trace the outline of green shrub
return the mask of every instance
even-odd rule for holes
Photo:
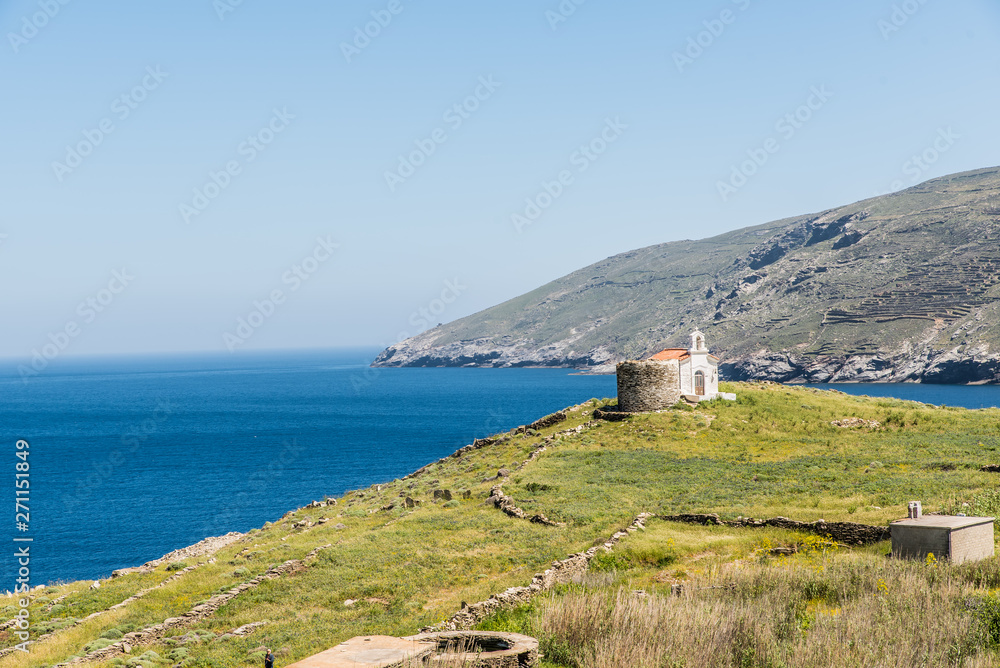
[[[631,549],[627,550],[626,555],[633,564],[635,566],[658,568],[662,568],[677,562],[677,555],[662,547],[647,547],[640,549]]]
[[[127,668],[155,668],[163,659],[154,651],[150,650],[139,656],[128,659],[125,664]]]
[[[112,627],[106,630],[101,634],[100,638],[115,639],[119,639],[123,637],[123,633],[120,629]]]
[[[594,556],[590,563],[590,570],[597,572],[606,572],[626,570],[633,566],[624,554],[611,552],[612,553],[602,552]]]
[[[1000,588],[1000,560],[994,558],[971,563],[967,563],[960,566],[956,569],[961,578],[973,586],[988,589],[993,589]]]
[[[177,647],[168,652],[166,656],[172,661],[176,662],[180,662],[188,658],[190,651],[189,649],[182,647]]]
[[[976,617],[984,637],[984,644],[990,647],[1000,647],[1000,598],[995,594],[991,594],[979,600],[976,609]]]
[[[59,630],[75,624],[78,620],[74,618],[60,618],[55,620],[50,619],[36,626],[35,629],[38,635],[41,635]]]
[[[484,631],[518,633],[530,636],[536,634],[533,621],[536,610],[534,604],[529,603],[512,608],[503,609],[488,617],[475,627],[475,630]]]
[[[183,561],[175,562],[167,565],[166,569],[168,572],[181,570],[188,567],[187,563]]]
[[[101,637],[87,644],[84,648],[84,653],[88,654],[104,648],[114,643],[115,641],[111,639]]]
[[[577,665],[577,655],[580,649],[573,647],[571,643],[551,637],[545,637],[540,639],[539,648],[547,661],[555,665],[573,666]]]
[[[556,489],[556,488],[550,485],[533,482],[530,482],[525,485],[526,490],[533,493],[537,492],[548,491],[552,491]]]

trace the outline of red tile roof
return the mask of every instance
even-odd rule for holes
[[[679,348],[668,348],[650,357],[649,359],[658,361],[677,360],[682,360],[688,358],[690,355],[687,349]]]

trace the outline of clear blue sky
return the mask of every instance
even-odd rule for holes
[[[609,255],[660,242],[700,237],[847,203],[943,174],[1000,164],[1000,5],[992,0],[868,0],[663,2],[586,0],[558,23],[559,0],[488,2],[381,0],[363,2],[188,0],[162,4],[116,0],[0,0],[0,72],[4,94],[0,171],[4,191],[0,251],[4,327],[0,328],[0,356],[24,359],[54,340],[60,355],[227,349],[225,333],[245,339],[235,350],[387,344],[422,327],[421,307],[443,322],[481,310]],[[749,155],[768,157],[740,187],[721,196],[719,187]],[[435,148],[403,182],[386,177],[419,143]],[[531,213],[526,197],[549,204],[542,182],[561,192],[535,220],[517,227],[511,215]],[[375,17],[387,24],[367,26],[373,36],[344,51]],[[237,332],[237,322],[259,308],[253,327]],[[340,245],[331,254],[316,238]],[[908,162],[927,151],[930,163]],[[578,152],[591,142],[600,155]],[[208,185],[211,201],[195,198]],[[264,304],[277,289],[280,303]],[[780,120],[799,112],[795,125]]]

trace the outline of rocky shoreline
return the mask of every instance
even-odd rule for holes
[[[578,352],[563,345],[553,345],[539,349],[528,341],[507,342],[499,344],[489,339],[459,342],[432,346],[425,337],[415,337],[389,347],[380,353],[372,363],[372,367],[471,367],[494,368],[571,368],[583,370],[603,369],[605,373],[613,373],[615,361],[613,352],[601,346],[585,352]]]
[[[921,351],[902,351],[892,354],[833,356],[807,356],[785,351],[760,351],[750,355],[727,359],[725,353],[720,368],[724,379],[738,381],[771,381],[785,383],[916,383],[939,384],[1000,384],[1000,356],[982,350],[962,351],[958,349],[944,351],[927,348]],[[525,342],[498,346],[482,341],[455,343],[437,347],[413,345],[413,339],[385,349],[372,363],[372,367],[473,367],[496,368],[577,368],[581,373],[614,374],[617,360],[607,349],[594,349],[583,354],[554,348],[534,349]]]
[[[961,385],[1000,384],[1000,357],[993,355],[965,355],[955,351],[927,351],[918,355],[862,355],[842,357],[808,357],[785,353],[760,353],[720,364],[720,370],[724,378],[732,380],[768,380],[785,383],[915,383]]]

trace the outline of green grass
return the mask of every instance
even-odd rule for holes
[[[866,399],[809,390],[772,387],[755,392],[742,385],[737,403],[712,402],[693,412],[679,411],[639,416],[623,423],[605,423],[553,452],[514,480],[513,497],[538,499],[536,503],[522,505],[527,510],[540,510],[553,519],[578,524],[620,519],[644,510],[663,513],[690,511],[761,517],[782,514],[805,520],[851,515],[853,521],[882,523],[899,515],[899,506],[910,499],[921,499],[930,510],[941,507],[966,490],[987,489],[997,481],[996,474],[981,473],[977,468],[998,459],[997,409],[979,412],[929,407],[911,402]],[[885,427],[876,431],[838,428],[829,423],[849,416],[882,422]]]
[[[581,582],[564,586],[514,610],[505,610],[483,621],[477,629],[525,633],[539,638],[548,668],[660,666],[713,667],[775,666],[812,668],[885,665],[878,660],[891,657],[902,665],[979,667],[996,665],[1000,643],[1000,563],[997,559],[955,567],[944,563],[914,563],[886,559],[887,542],[861,548],[846,548],[816,536],[783,530],[694,526],[653,520],[644,532],[630,535]],[[797,547],[793,556],[773,556],[772,547]],[[671,586],[680,584],[684,588],[678,596]]]
[[[197,642],[163,641],[142,660],[154,666],[237,668],[258,660],[254,651],[262,645],[274,647],[282,666],[361,634],[407,635],[450,616],[465,602],[475,602],[509,587],[523,585],[552,561],[601,543],[640,513],[715,512],[727,517],[784,515],[797,519],[848,520],[880,524],[904,514],[906,500],[921,499],[926,512],[941,508],[998,509],[997,475],[979,472],[979,465],[1000,461],[1000,410],[972,411],[763,384],[727,386],[741,399],[640,416],[618,423],[599,423],[580,434],[558,437],[534,462],[513,474],[503,487],[529,515],[538,512],[567,525],[548,527],[514,519],[483,504],[498,469],[526,459],[547,436],[587,422],[597,401],[571,413],[569,419],[534,436],[521,436],[433,465],[419,477],[344,494],[337,506],[299,510],[219,551],[214,559],[123,608],[57,633],[24,655],[0,658],[0,668],[52,665],[80,653],[94,640],[158,623],[289,559],[300,559],[316,547],[329,544],[305,570],[264,584],[239,596],[192,628],[202,634]],[[648,531],[632,535],[611,555],[598,557],[591,575],[600,586],[626,585],[668,594],[671,583],[719,577],[736,562],[764,565],[768,545],[806,544],[803,536],[774,529],[750,530],[668,524],[654,520]],[[173,576],[166,565],[149,574],[131,574],[89,590],[88,583],[71,583],[48,589],[31,605],[35,625],[57,625],[107,607]],[[879,421],[884,427],[874,431],[833,427],[830,422],[847,416]],[[268,624],[247,637],[211,640],[239,626],[261,620]],[[423,501],[419,509],[378,511],[403,494]],[[884,559],[885,546],[851,551],[849,559]],[[432,491],[450,488],[457,498],[449,503],[432,503]],[[293,530],[291,524],[305,518],[331,520],[306,530]],[[508,613],[513,623],[527,624],[536,611]],[[0,636],[6,647],[15,642],[8,632]],[[50,601],[65,593],[67,598],[53,609]],[[574,594],[571,588],[543,600]],[[456,493],[471,489],[471,500]]]

